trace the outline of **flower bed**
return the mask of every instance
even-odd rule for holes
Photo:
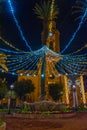
[[[34,113],[22,114],[14,113],[10,115],[6,114],[5,116],[7,117],[11,117],[22,118],[28,118],[32,119],[36,118],[40,119],[41,118],[59,118],[72,117],[76,115],[76,112],[65,112],[61,113],[57,112],[59,113],[55,112],[32,112]]]

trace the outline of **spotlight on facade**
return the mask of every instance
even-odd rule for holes
[[[44,74],[41,74],[41,77],[44,77]]]
[[[22,74],[24,73],[20,73],[20,76],[24,75]]]
[[[14,71],[13,73],[12,71],[12,75],[15,75]]]
[[[2,74],[3,73],[6,71],[2,70]]]
[[[51,32],[47,35],[50,37],[54,36],[53,35],[53,33]]]
[[[27,76],[30,76],[30,74],[27,74]]]

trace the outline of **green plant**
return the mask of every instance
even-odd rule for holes
[[[77,110],[80,111],[87,111],[87,108],[82,107],[78,107]]]
[[[0,127],[3,123],[3,120],[1,118],[0,121]]]
[[[3,125],[4,121],[3,120],[3,114],[0,114],[0,126]]]
[[[71,112],[72,110],[64,106],[62,108],[63,113],[64,112]]]
[[[49,111],[45,111],[40,113],[42,114],[40,115],[50,115],[52,113]]]
[[[23,110],[22,108],[22,113],[27,114],[29,111],[27,106],[24,106]]]

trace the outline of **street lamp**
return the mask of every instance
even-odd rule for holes
[[[75,85],[71,86],[73,87],[73,107],[76,109],[78,105],[77,97],[76,86]]]
[[[10,90],[11,92],[9,96],[8,103],[8,114],[12,113],[11,112],[10,110],[11,104],[12,92],[12,91],[14,87],[13,83],[11,86],[10,84]]]

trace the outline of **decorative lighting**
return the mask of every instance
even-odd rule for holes
[[[53,35],[53,33],[51,32],[47,35],[50,37],[54,36]]]
[[[76,87],[74,84],[73,86],[74,90]]]
[[[44,76],[44,74],[41,74],[42,79]]]
[[[27,47],[28,47],[31,52],[32,50],[30,46],[29,47],[27,40],[26,40],[22,30],[15,15],[14,12],[13,5],[12,7],[12,2],[13,1],[9,0],[8,1],[12,15],[18,29],[20,33],[22,39],[25,43]]]
[[[85,10],[84,9],[84,14],[83,15],[78,26],[76,30],[73,34],[70,40],[67,44],[65,48],[61,51],[61,54],[65,52],[65,51],[70,45],[75,38],[75,37],[80,29],[82,25],[83,24],[85,19],[87,15],[87,6]]]
[[[20,76],[24,75],[22,74],[24,73],[20,73]]]
[[[13,83],[11,86],[10,84],[10,89],[13,89],[14,87]]]
[[[27,76],[30,76],[30,74],[27,74]]]

